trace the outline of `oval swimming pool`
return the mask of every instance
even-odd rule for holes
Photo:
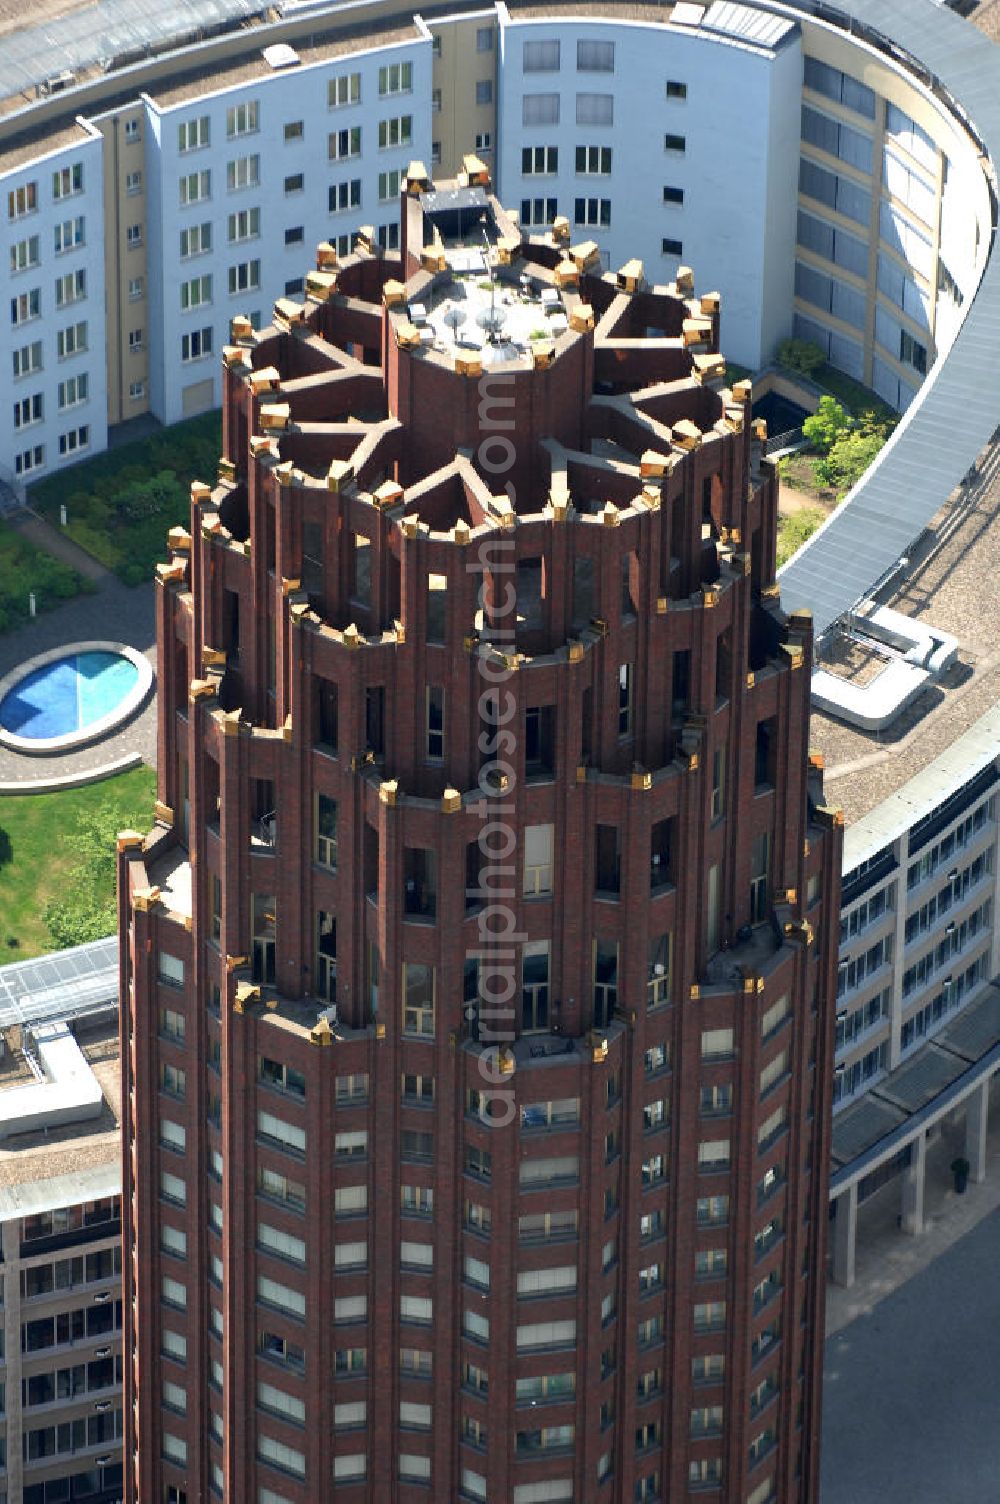
[[[98,737],[132,713],[142,701],[151,683],[151,670],[142,655],[120,644],[85,644],[72,651],[52,653],[0,685],[0,739],[25,751],[51,752]]]

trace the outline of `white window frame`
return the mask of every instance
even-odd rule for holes
[[[381,99],[389,96],[412,93],[412,62],[401,61],[381,66],[378,73],[378,94]]]
[[[411,147],[413,138],[413,115],[403,115],[396,117],[389,117],[378,122],[378,150],[388,150]]]
[[[226,121],[226,129],[227,141],[259,132],[259,102],[255,100],[247,100],[227,108]]]
[[[178,153],[183,154],[208,147],[210,143],[210,118],[207,114],[184,121],[178,123]]]

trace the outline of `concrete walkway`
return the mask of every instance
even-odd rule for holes
[[[1000,1325],[1000,1211],[994,1210],[874,1308],[830,1339],[826,1347],[821,1504],[996,1504],[1000,1497],[1000,1362],[996,1361]]]
[[[949,1167],[953,1159],[964,1153],[964,1127],[944,1127],[927,1146],[926,1174],[924,1200],[925,1229],[918,1237],[905,1234],[896,1223],[900,1210],[901,1181],[897,1178],[885,1186],[859,1208],[855,1283],[848,1290],[828,1282],[826,1307],[827,1337],[831,1337],[859,1318],[868,1315],[886,1298],[935,1261],[1000,1206],[1000,1077],[995,1077],[991,1088],[986,1179],[980,1184],[970,1183],[964,1195],[956,1195]],[[995,1498],[1000,1502],[1000,1475]]]
[[[832,505],[797,489],[782,480],[779,491],[779,516],[788,516],[804,511],[818,511],[827,516],[833,509]]]

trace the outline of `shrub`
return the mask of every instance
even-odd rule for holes
[[[779,343],[777,350],[778,363],[793,372],[810,378],[814,377],[826,363],[826,358],[821,348],[812,341],[793,338],[787,338]]]
[[[42,612],[74,597],[89,586],[75,570],[39,550],[8,527],[0,523],[0,632],[29,618],[29,596],[34,592],[37,611]]]

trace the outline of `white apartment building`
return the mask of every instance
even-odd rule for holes
[[[23,483],[107,446],[107,363],[104,306],[105,246],[102,143],[99,132],[82,120],[71,124],[44,152],[10,166],[0,181],[0,223],[4,227],[0,255],[0,340],[3,402],[0,406],[0,478]]]
[[[992,923],[1000,877],[997,859],[998,829],[996,799],[1000,776],[991,739],[996,733],[995,716],[988,727],[977,730],[972,739],[989,756],[984,768],[969,766],[970,738],[959,739],[932,771],[918,775],[869,816],[847,830],[837,1004],[837,1075],[834,1092],[835,1108],[842,1108],[903,1061],[976,994],[1000,969],[1000,937]]]
[[[374,225],[379,245],[398,247],[400,182],[411,159],[429,160],[431,137],[431,36],[418,18],[406,38],[383,46],[373,45],[313,61],[287,48],[272,62],[259,55],[250,78],[228,84],[224,68],[210,91],[184,82],[144,97],[149,218],[148,233],[150,407],[166,424],[219,405],[221,398],[221,353],[233,315],[248,313],[256,326],[269,322],[272,303],[280,296],[300,296],[317,243],[327,239],[344,255],[351,249],[358,225]]]
[[[754,370],[769,358],[778,340],[791,332],[799,122],[803,65],[800,29],[793,21],[773,16],[760,36],[749,37],[739,30],[741,8],[719,29],[679,23],[564,16],[562,9],[532,7],[525,15],[501,2],[497,175],[500,197],[537,234],[558,214],[569,217],[574,239],[594,239],[608,268],[640,255],[651,282],[670,282],[681,264],[693,266],[699,287],[723,291],[721,345],[729,358]]]
[[[849,1286],[854,1281],[859,1222],[878,1193],[899,1196],[900,1226],[911,1235],[922,1233],[929,1146],[942,1136],[950,1154],[965,1158],[973,1181],[984,1179],[991,1089],[1000,1075],[1000,992],[993,981],[1000,969],[1000,934],[995,925],[1000,879],[998,796],[1000,789],[1000,715],[992,709],[942,754],[846,829],[836,1027],[832,1199],[836,1207],[832,1268],[835,1280]]]

